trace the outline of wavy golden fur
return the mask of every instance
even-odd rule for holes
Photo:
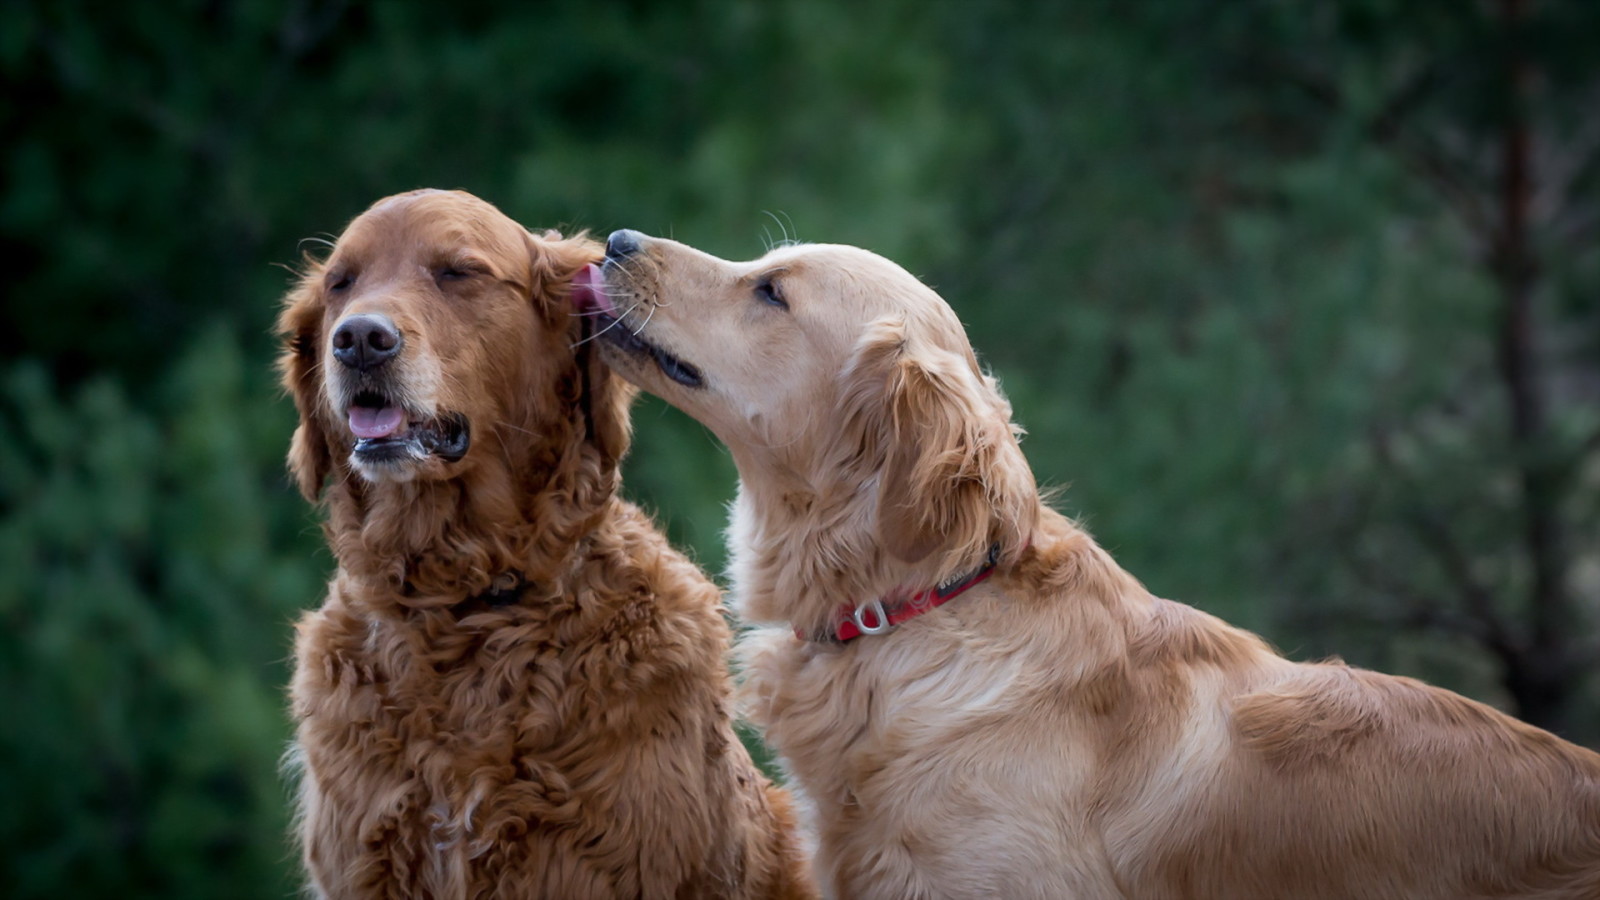
[[[1254,636],[1193,608],[1152,596],[1081,529],[1043,504],[1019,446],[1008,403],[978,365],[958,320],[941,298],[896,265],[855,247],[786,246],[750,263],[729,263],[669,241],[629,236],[607,264],[596,300],[638,335],[609,345],[605,357],[632,380],[699,418],[729,445],[741,478],[730,531],[737,610],[766,625],[742,641],[748,709],[793,775],[792,784],[820,834],[816,868],[826,893],[853,898],[1213,898],[1219,900],[1600,898],[1600,756],[1448,691],[1338,663],[1291,663]],[[996,574],[957,599],[886,633],[839,643],[825,638],[840,605],[928,587],[976,567],[998,545]]]
[[[325,533],[339,564],[324,604],[298,623],[292,696],[297,739],[290,758],[300,771],[298,836],[314,893],[329,898],[805,897],[815,894],[797,848],[788,799],[758,772],[730,725],[726,653],[730,637],[714,586],[664,539],[646,515],[616,496],[618,463],[628,444],[631,389],[592,362],[565,300],[571,274],[599,256],[589,239],[530,234],[480,199],[459,192],[419,191],[383,199],[351,223],[324,262],[311,263],[281,314],[283,380],[300,414],[288,461],[303,493],[326,507]]]

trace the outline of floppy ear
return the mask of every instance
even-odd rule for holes
[[[969,564],[999,542],[1002,556],[1012,556],[1029,540],[1038,514],[1037,486],[1017,441],[1020,430],[1010,422],[1010,407],[993,379],[980,373],[973,358],[908,338],[902,321],[878,322],[858,349],[854,370],[860,385],[853,394],[859,399],[876,391],[881,398],[876,410],[864,410],[861,424],[871,428],[874,417],[884,437],[878,483],[877,529],[884,548],[905,562],[918,562],[934,554],[941,554],[940,570]]]
[[[588,435],[608,463],[619,463],[626,452],[631,440],[631,426],[630,407],[637,394],[637,388],[614,374],[600,359],[598,350],[592,341],[578,347],[577,361],[584,379],[584,395],[580,402],[588,421]]]
[[[299,417],[299,423],[291,439],[287,464],[303,496],[309,501],[316,502],[332,464],[327,438],[318,414],[318,400],[321,393],[318,378],[318,365],[321,349],[322,307],[320,297],[321,266],[314,266],[301,277],[300,283],[287,297],[276,328],[285,343],[278,362],[283,387],[293,398]]]
[[[604,255],[604,245],[588,237],[587,232],[581,232],[571,237],[564,237],[554,229],[537,234],[530,232],[526,235],[529,249],[532,278],[531,289],[535,297],[554,302],[565,313],[566,307],[560,301],[565,301],[570,290],[570,283],[574,275],[587,264],[602,262]]]
[[[587,420],[587,435],[607,463],[618,463],[628,449],[631,437],[630,407],[638,390],[612,373],[599,359],[597,348],[590,341],[581,343],[576,349],[576,361],[583,379],[582,394],[579,401]],[[541,300],[555,310],[554,321],[569,323],[580,321],[568,315],[571,280],[584,266],[603,260],[604,247],[583,233],[565,239],[553,229],[540,235],[528,234],[532,268],[532,291],[536,301]]]

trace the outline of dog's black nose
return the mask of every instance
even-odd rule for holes
[[[337,326],[332,339],[334,357],[342,364],[364,372],[381,365],[396,355],[400,349],[401,335],[391,320],[385,316],[377,314],[363,314],[347,317]]]
[[[609,235],[606,246],[606,257],[613,260],[621,261],[641,250],[641,242],[644,237],[641,233],[628,229],[618,229]]]

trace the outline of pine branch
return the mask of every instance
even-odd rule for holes
[[[1361,124],[1362,131],[1393,156],[1398,162],[1431,186],[1483,246],[1489,246],[1495,227],[1483,189],[1470,177],[1470,167],[1452,158],[1442,145],[1405,127],[1405,117],[1426,99],[1438,80],[1437,72],[1431,65],[1416,70],[1392,91],[1377,113]],[[1280,58],[1266,61],[1266,68],[1283,81],[1332,112],[1351,114],[1350,103],[1331,78]]]

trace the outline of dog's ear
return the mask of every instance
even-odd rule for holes
[[[570,283],[574,275],[586,265],[600,262],[605,254],[603,245],[589,237],[585,231],[570,237],[564,237],[557,231],[547,230],[537,234],[531,232],[527,234],[532,277],[530,288],[535,298],[544,298],[554,303],[564,313]]]
[[[611,372],[600,360],[598,351],[591,340],[577,346],[576,361],[583,379],[583,394],[580,400],[586,417],[589,436],[607,463],[618,463],[625,454],[631,441],[630,407],[637,394],[637,389]],[[534,296],[551,304],[553,323],[573,323],[579,321],[570,315],[570,287],[572,279],[584,266],[602,261],[604,246],[582,233],[568,238],[554,231],[528,235],[533,276],[531,285]]]
[[[333,462],[319,412],[320,385],[318,379],[322,337],[321,266],[313,264],[302,276],[298,285],[288,294],[277,322],[277,331],[284,343],[278,362],[282,386],[292,397],[299,416],[299,423],[291,439],[287,463],[301,493],[309,501],[316,502]]]
[[[981,373],[973,357],[914,339],[900,320],[877,322],[858,346],[852,369],[855,380],[848,406],[861,412],[861,427],[871,428],[876,418],[882,447],[872,455],[879,463],[876,520],[879,537],[886,550],[905,562],[918,562],[939,553],[941,571],[969,564],[999,542],[1003,557],[1010,557],[1029,541],[1038,513],[1037,486],[1018,443],[1019,429],[1010,422],[1011,409],[992,378]],[[881,398],[875,405],[863,400],[875,392]]]
[[[583,375],[585,391],[582,403],[589,422],[590,436],[606,462],[614,464],[619,463],[629,447],[631,439],[631,424],[630,407],[638,392],[636,387],[617,376],[599,358],[598,349],[592,341],[578,348],[577,361]]]

